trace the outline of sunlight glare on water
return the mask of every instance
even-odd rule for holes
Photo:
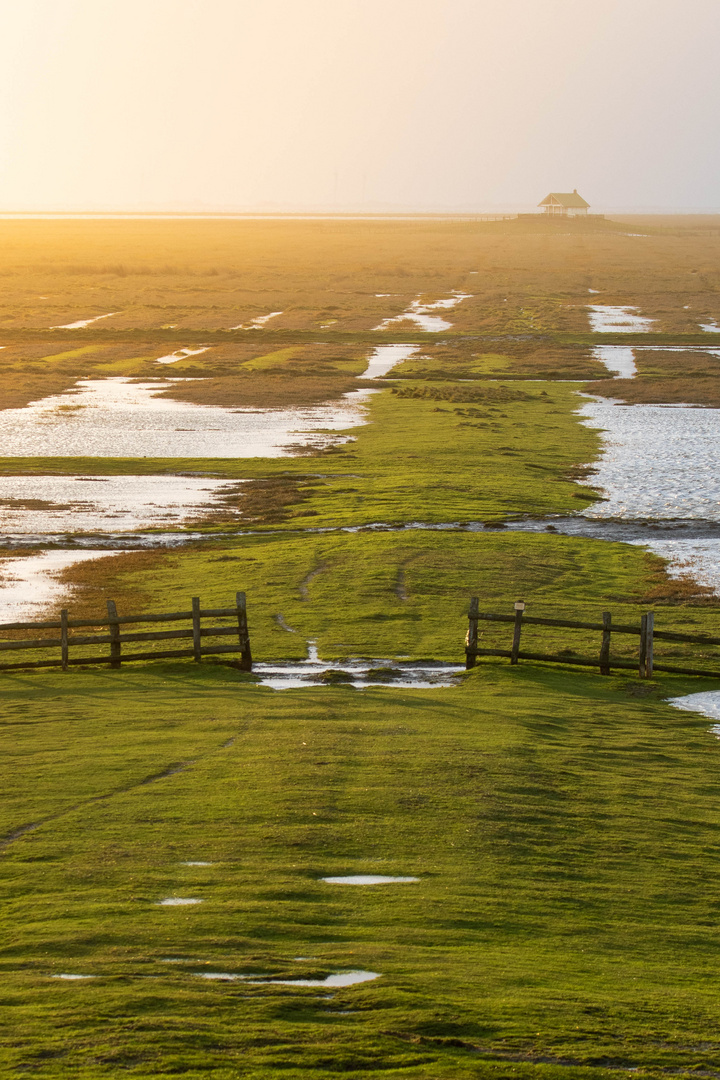
[[[173,381],[134,382],[127,378],[79,381],[72,391],[42,399],[23,408],[0,410],[0,438],[5,456],[178,457],[279,457],[292,455],[294,444],[335,445],[344,437],[331,434],[366,422],[361,407],[374,392],[368,389],[348,392],[341,402],[304,408],[255,410],[202,406],[159,396],[174,385]]]
[[[17,535],[43,533],[120,532],[179,524],[196,518],[223,505],[217,500],[244,481],[175,476],[135,475],[77,477],[71,476],[0,476],[0,533]]]

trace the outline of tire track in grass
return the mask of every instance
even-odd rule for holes
[[[161,771],[150,774],[139,781],[96,796],[92,796],[35,822],[26,823],[7,834],[0,841],[0,852],[5,851],[24,836],[81,808],[96,803],[109,800],[118,795],[126,794],[141,787],[172,777],[186,771],[193,766],[224,749],[230,748],[234,744],[236,736],[192,760],[172,763]]]

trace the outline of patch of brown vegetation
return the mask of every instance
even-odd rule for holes
[[[273,476],[243,483],[233,492],[222,500],[226,505],[242,515],[242,523],[255,525],[276,524],[289,520],[293,516],[290,508],[298,505],[310,498],[314,492],[312,488],[305,486],[312,478],[300,475],[298,476]]]
[[[0,408],[5,409],[23,408],[32,403],[51,395],[59,394],[69,389],[75,384],[77,379],[60,374],[36,375],[21,375],[13,373],[0,373]]]
[[[139,551],[122,553],[78,563],[62,571],[57,578],[74,590],[69,606],[72,618],[106,617],[106,600],[122,597],[122,604],[118,606],[119,614],[137,614],[152,609],[152,596],[139,585],[134,575],[143,572],[151,582],[153,573],[158,566],[174,556],[166,550],[157,549],[150,551]],[[131,574],[134,578],[130,584],[127,579]]]
[[[443,343],[432,346],[392,369],[386,379],[411,379],[437,380],[464,379],[476,380],[492,377],[507,379],[558,379],[583,381],[590,378],[598,378],[607,370],[604,364],[593,358],[590,347],[574,345],[540,344],[529,341],[513,341],[505,339],[497,343],[497,352],[489,344],[485,352],[478,352],[476,345],[467,342]]]
[[[629,405],[640,404],[685,404],[720,408],[720,377],[694,377],[679,376],[674,378],[646,377],[641,376],[634,379],[611,379],[596,381],[587,384],[585,388],[588,393],[621,400]]]
[[[308,406],[339,399],[344,394],[359,387],[355,376],[338,374],[325,376],[297,375],[291,370],[283,371],[256,371],[222,377],[190,381],[176,384],[161,396],[202,405],[211,405],[229,408],[274,408],[298,406]]]

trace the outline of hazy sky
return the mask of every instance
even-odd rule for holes
[[[487,209],[532,206],[550,190],[580,190],[595,208],[719,208],[720,0],[0,0],[0,209],[210,209],[284,207]]]

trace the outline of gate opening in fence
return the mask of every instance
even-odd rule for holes
[[[0,662],[0,672],[38,668],[59,668],[64,671],[73,666],[104,664],[116,669],[129,662],[189,658],[199,663],[204,657],[236,654],[238,668],[251,673],[253,665],[244,592],[236,592],[234,607],[202,608],[199,597],[192,598],[190,609],[178,612],[120,615],[113,600],[107,601],[107,614],[96,618],[70,618],[67,608],[62,610],[58,619],[0,624],[0,660],[13,653],[26,654],[12,662]],[[516,601],[512,614],[480,612],[477,596],[470,601],[468,630],[465,643],[466,669],[474,668],[479,657],[508,658],[511,664],[528,661],[596,668],[605,676],[616,670],[636,670],[642,678],[651,678],[654,671],[720,679],[720,656],[705,651],[720,645],[719,637],[656,628],[654,612],[643,613],[638,626],[613,622],[611,612],[604,612],[599,622],[529,616],[524,602]],[[597,652],[592,656],[581,656],[568,647],[556,652],[530,651],[522,647],[528,631],[536,627],[585,631],[586,642],[597,633]],[[481,642],[480,623],[511,625],[512,637],[507,648],[489,647]],[[675,642],[682,660],[689,650],[693,660],[715,665],[712,669],[665,662],[662,654],[658,663],[655,645]],[[637,638],[637,650],[625,648],[623,656],[611,650],[613,639]],[[188,626],[170,629],[132,629],[137,626],[184,623]],[[55,635],[29,638],[19,635],[42,631],[56,631]],[[24,659],[28,652],[40,653],[37,659]],[[181,647],[163,648],[169,642],[183,643]]]
[[[592,622],[528,616],[525,612],[526,604],[522,601],[515,602],[513,614],[484,613],[479,611],[479,598],[472,597],[468,614],[469,624],[466,639],[466,666],[468,670],[475,667],[478,657],[506,657],[513,665],[522,660],[598,668],[602,675],[610,675],[613,670],[637,670],[641,678],[651,678],[654,671],[695,676],[720,678],[720,671],[658,663],[655,658],[655,642],[673,642],[699,646],[720,646],[720,637],[692,634],[656,629],[654,612],[643,613],[639,625],[614,624],[610,612],[603,612],[601,622]],[[576,656],[571,649],[553,654],[520,649],[524,626],[533,627],[565,628],[596,632],[601,635],[597,655],[593,657]],[[481,622],[511,624],[513,629],[510,649],[480,647],[480,633],[479,626]],[[631,635],[639,639],[636,659],[611,655],[611,640],[613,635]],[[712,660],[720,667],[720,657],[713,656]]]

